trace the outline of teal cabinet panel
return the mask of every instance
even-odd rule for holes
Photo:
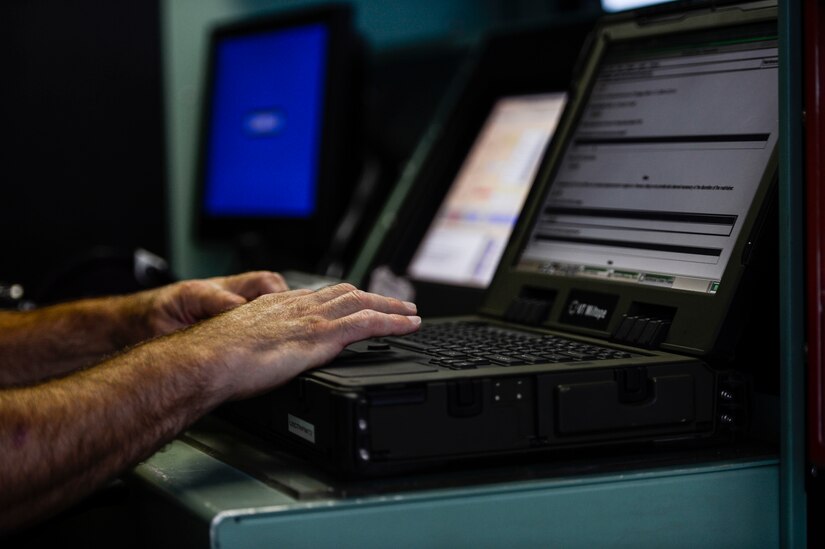
[[[703,468],[562,482],[537,482],[521,485],[507,485],[487,490],[473,489],[407,497],[403,495],[375,499],[317,504],[273,512],[226,514],[212,522],[213,547],[355,547],[627,547],[725,547],[779,547],[778,498],[778,468],[774,463],[730,468]]]
[[[283,472],[253,476],[179,439],[138,467],[131,476],[144,495],[144,521],[158,529],[158,547],[212,547],[224,549],[268,547],[504,547],[684,547],[767,548],[780,546],[780,476],[778,459],[767,457],[698,462],[675,466],[639,468],[621,472],[599,473],[588,471],[553,477],[501,479],[446,488],[438,484],[408,489],[381,489],[349,497],[324,492],[321,480],[315,487],[311,475]]]

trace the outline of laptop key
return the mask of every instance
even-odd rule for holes
[[[499,364],[508,366],[517,365],[522,365],[527,363],[524,360],[500,354],[493,354],[491,355],[487,355],[484,357],[492,362]]]
[[[466,357],[467,356],[465,352],[458,351],[446,349],[447,350],[441,350],[435,351],[435,354],[445,357],[449,358],[453,358]]]
[[[536,355],[528,354],[518,354],[514,356],[528,363],[537,363],[544,362],[543,358]]]

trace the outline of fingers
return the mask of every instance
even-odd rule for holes
[[[333,321],[333,325],[340,330],[341,343],[345,346],[360,340],[391,335],[404,335],[415,331],[420,327],[421,318],[417,316],[409,316],[401,314],[388,314],[369,309],[364,309]]]
[[[350,284],[343,283],[315,291],[305,290],[295,290],[269,296],[259,302],[263,307],[276,306],[277,315],[282,319],[291,314],[297,317],[323,319],[322,324],[316,324],[312,330],[323,339],[327,338],[343,345],[363,339],[385,335],[402,335],[416,330],[422,321],[415,314],[417,310],[415,304],[359,290]]]
[[[210,281],[227,291],[232,292],[241,296],[247,300],[252,300],[262,295],[281,292],[288,290],[288,287],[282,275],[278,273],[267,271],[255,271],[236,275],[212,278]]]
[[[319,305],[333,300],[350,292],[357,291],[357,288],[351,284],[347,283],[341,283],[334,285],[325,287],[313,292],[311,298],[308,299],[309,302]]]
[[[331,318],[338,318],[350,315],[363,309],[367,309],[389,314],[414,315],[417,311],[416,304],[359,290],[353,289],[336,296],[325,303],[324,307]]]
[[[345,346],[356,341],[380,336],[408,334],[418,329],[421,323],[421,318],[415,314],[417,310],[415,304],[359,290],[349,284],[342,284],[320,290],[312,296],[317,301],[323,316],[331,321],[331,328],[337,332],[339,343]]]

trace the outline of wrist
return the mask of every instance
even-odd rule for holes
[[[199,371],[206,383],[204,387],[218,403],[242,397],[246,395],[243,389],[246,379],[255,374],[247,368],[255,362],[254,347],[240,334],[234,331],[231,326],[210,319],[163,337],[174,346],[176,352],[186,354],[182,358]]]

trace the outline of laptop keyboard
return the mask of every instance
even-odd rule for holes
[[[429,355],[431,364],[453,369],[470,369],[489,365],[506,366],[631,358],[634,354],[604,346],[587,343],[555,335],[530,334],[511,331],[480,322],[454,322],[434,325],[423,325],[418,332],[402,337],[388,337],[381,339],[387,343]]]

